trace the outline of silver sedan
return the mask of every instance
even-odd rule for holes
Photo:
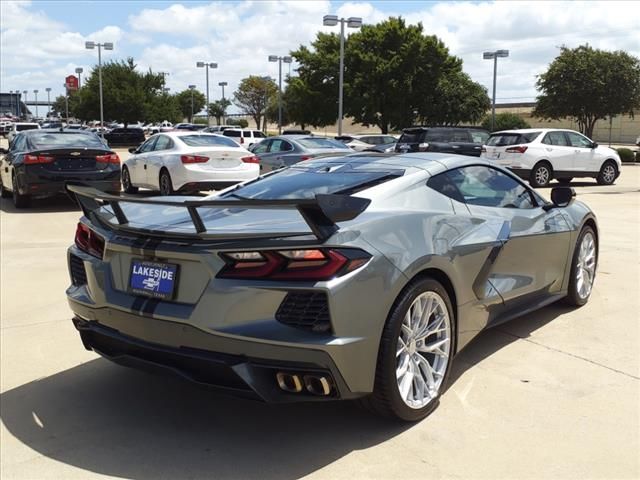
[[[290,166],[298,162],[322,157],[352,153],[353,151],[342,143],[332,139],[308,135],[287,135],[267,138],[259,143],[252,146],[250,149],[252,153],[260,158],[261,171],[266,172],[284,167]]]

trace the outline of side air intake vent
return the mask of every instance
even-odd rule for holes
[[[331,324],[327,296],[325,292],[289,292],[279,307],[275,318],[280,322],[287,325],[304,328],[316,332],[329,332],[331,329]]]

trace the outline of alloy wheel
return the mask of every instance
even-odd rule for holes
[[[610,184],[615,180],[616,171],[612,164],[608,164],[604,166],[602,173],[602,177],[605,183]]]
[[[451,349],[451,323],[447,307],[443,298],[435,292],[428,291],[421,294],[414,300],[403,319],[396,349],[396,376],[398,389],[401,397],[405,404],[411,408],[418,409],[423,408],[437,396],[446,372],[449,361]]]
[[[576,269],[576,287],[578,295],[582,299],[587,298],[590,294],[594,283],[596,266],[596,251],[594,235],[591,232],[587,232],[583,237],[579,247],[578,259]]]
[[[537,184],[541,185],[545,185],[548,184],[549,180],[549,171],[546,167],[542,166],[537,169],[535,173],[535,177]]]

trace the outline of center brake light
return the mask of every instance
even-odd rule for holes
[[[24,164],[44,164],[53,163],[55,159],[51,156],[41,155],[29,155],[29,154],[24,156]]]
[[[82,223],[78,223],[75,238],[75,243],[78,248],[84,252],[89,254],[97,258],[101,259],[103,258],[105,242],[101,236],[92,230],[86,225]]]
[[[525,153],[528,148],[527,146],[513,146],[515,147],[510,147],[506,148],[505,152],[510,153]]]
[[[351,272],[367,263],[372,256],[360,249],[311,249],[287,250],[274,250],[239,252],[227,252],[219,254],[225,262],[223,269],[218,273],[217,278],[223,278],[266,280],[297,280],[318,281],[327,280]]]
[[[204,156],[192,155],[182,155],[181,158],[181,162],[184,164],[205,163],[209,161],[209,157]]]
[[[120,160],[118,155],[116,153],[113,153],[109,154],[96,156],[96,162],[99,163],[116,164],[120,164]]]

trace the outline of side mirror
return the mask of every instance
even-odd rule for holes
[[[130,147],[129,149],[128,147],[128,152],[133,154],[137,153],[137,147]]]
[[[599,146],[597,142],[593,142],[591,146],[592,149],[594,149],[598,147]]]
[[[553,208],[562,208],[568,206],[576,195],[574,188],[568,187],[554,187],[551,192],[551,204],[547,204],[545,210],[549,210]]]

